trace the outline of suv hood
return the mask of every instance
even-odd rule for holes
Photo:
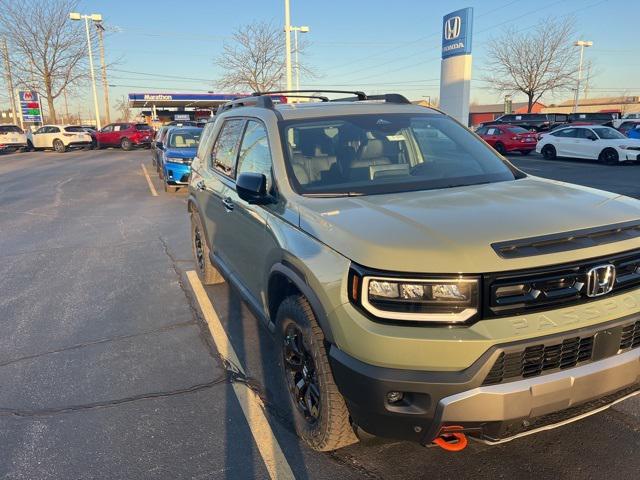
[[[186,147],[184,148],[167,148],[165,151],[167,157],[182,158],[186,158],[191,159],[196,155],[196,148],[190,148]]]
[[[602,226],[640,219],[640,202],[628,197],[584,187],[533,177],[528,177],[520,180],[437,190],[356,197],[326,198],[303,198],[300,204],[300,228],[351,260],[366,267],[392,271],[436,273],[480,273],[562,263],[640,247],[640,238],[603,245],[549,254],[509,259],[500,258],[492,247],[494,243]]]

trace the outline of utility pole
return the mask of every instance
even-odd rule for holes
[[[96,122],[96,126],[98,130],[101,128],[100,116],[96,86],[95,75],[93,61],[92,46],[89,25],[89,19],[97,23],[102,21],[102,17],[100,14],[82,15],[76,12],[70,12],[70,19],[74,21],[84,19],[87,39],[89,59],[90,74],[92,81],[92,86],[94,105]]]
[[[4,61],[5,67],[5,71],[7,79],[8,94],[11,104],[12,116],[14,124],[17,124],[16,106],[12,75],[11,73],[10,64],[6,39],[3,39],[2,44],[2,53]]]
[[[582,70],[584,51],[584,47],[589,47],[593,45],[593,41],[587,41],[579,40],[574,43],[574,46],[580,47],[580,56],[578,74],[574,103],[573,113],[576,113],[578,109],[578,105]]]
[[[105,56],[103,34],[105,29],[102,23],[96,23],[95,25],[98,31],[98,35],[101,61],[102,80],[104,91],[105,115],[106,123],[111,124],[110,115],[109,90],[107,79],[107,72],[105,60]]]
[[[71,123],[69,119],[70,118],[68,102],[67,91],[66,86],[63,90],[63,94],[65,107],[65,114],[66,118],[65,123]]]
[[[287,90],[292,90],[292,75],[291,52],[291,36],[290,13],[290,0],[285,0],[285,41],[286,63],[286,82]]]

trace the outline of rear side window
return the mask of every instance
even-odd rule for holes
[[[151,127],[147,124],[136,124],[135,129],[141,131],[147,131],[151,130]]]
[[[250,120],[247,124],[240,149],[237,172],[237,174],[250,172],[264,174],[267,179],[267,191],[270,191],[272,184],[271,172],[272,160],[266,130],[262,124],[256,121]]]
[[[0,133],[18,133],[22,134],[24,132],[18,126],[12,125],[3,125],[5,126],[0,126]]]
[[[213,168],[227,176],[232,177],[234,168],[238,145],[242,132],[242,128],[244,124],[244,120],[240,119],[232,119],[225,122],[217,138],[212,151],[211,158],[211,164]]]
[[[67,132],[74,132],[85,133],[85,129],[83,127],[77,126],[70,126],[65,128],[64,130]]]
[[[562,129],[550,134],[557,137],[568,138],[577,138],[578,134],[577,129],[573,128],[565,128],[567,129]]]

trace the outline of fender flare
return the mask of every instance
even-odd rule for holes
[[[187,210],[190,215],[194,213],[194,211],[198,213],[202,227],[204,231],[205,241],[210,251],[212,251],[211,246],[209,243],[209,237],[206,231],[206,225],[204,221],[204,218],[198,206],[197,202],[193,193],[189,192],[187,199]]]
[[[285,259],[284,263],[280,262],[273,265],[269,273],[268,282],[275,273],[283,275],[302,293],[309,302],[318,323],[323,332],[326,341],[332,344],[335,343],[331,328],[328,319],[326,311],[323,306],[318,297],[305,280],[303,273],[299,271],[296,267],[290,264]],[[276,326],[275,319],[270,319],[274,329]],[[267,298],[267,305],[269,302],[269,298]]]

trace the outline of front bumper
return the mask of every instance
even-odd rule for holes
[[[618,149],[618,152],[620,161],[640,161],[640,151],[638,150]]]
[[[333,345],[329,353],[333,373],[339,389],[346,401],[354,423],[373,435],[429,443],[449,427],[462,427],[470,436],[487,443],[500,443],[539,431],[562,425],[599,411],[625,398],[640,393],[640,347],[621,352],[617,349],[624,327],[638,320],[635,316],[590,329],[582,329],[552,336],[497,346],[489,350],[469,367],[461,371],[445,372],[432,372],[396,369],[374,366],[355,359]],[[593,335],[595,339],[593,360],[571,368],[553,370],[533,377],[514,380],[492,385],[482,385],[500,355],[538,343],[560,344],[573,336]],[[387,403],[386,396],[391,391],[404,392],[403,400],[393,404]]]
[[[168,162],[166,162],[164,166],[164,172],[167,183],[175,185],[183,185],[188,184],[191,170],[191,166],[187,164]]]

